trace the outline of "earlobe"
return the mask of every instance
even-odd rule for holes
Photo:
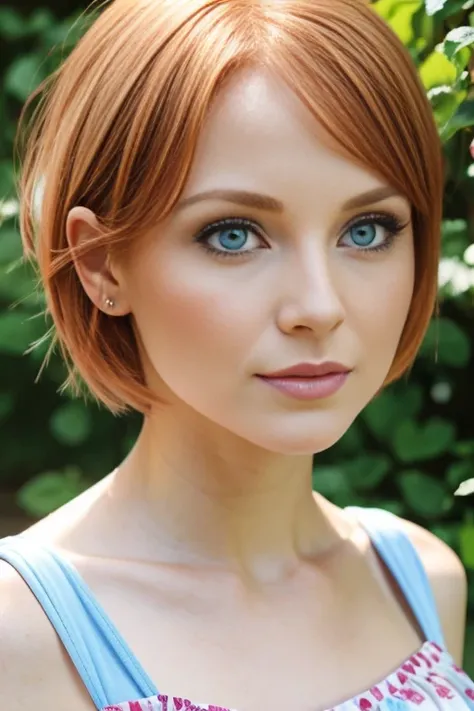
[[[81,256],[79,249],[86,243],[97,239],[102,233],[99,223],[95,214],[87,208],[80,206],[76,206],[69,211],[66,222],[66,235],[76,272],[87,295],[96,307],[108,314],[119,316],[126,315],[131,311],[124,295],[124,289],[111,266],[109,251],[105,243],[101,243]]]

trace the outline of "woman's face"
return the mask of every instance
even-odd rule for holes
[[[338,440],[382,385],[392,363],[411,302],[414,278],[414,255],[410,204],[377,176],[334,152],[312,116],[285,85],[265,74],[251,70],[236,77],[218,97],[204,127],[189,180],[173,215],[157,227],[120,273],[121,299],[131,311],[145,351],[147,376],[152,387],[175,407],[185,409],[267,450],[288,454],[309,454],[324,450]],[[328,361],[341,363],[351,373],[332,382],[340,387],[326,394],[321,380],[318,397],[303,399],[287,394],[257,376],[304,363],[320,364]]]

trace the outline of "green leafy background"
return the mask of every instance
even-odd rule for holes
[[[460,483],[474,476],[474,377],[473,354],[474,332],[474,177],[474,59],[474,0],[377,0],[372,6],[386,19],[407,46],[417,66],[435,114],[446,157],[445,209],[443,227],[443,256],[439,275],[440,317],[433,320],[412,373],[389,388],[370,404],[338,444],[318,457],[313,486],[341,506],[352,504],[381,506],[430,528],[460,554],[470,579],[468,636],[466,646],[466,667],[474,674],[474,523],[471,498],[453,496]],[[79,16],[83,9],[73,2],[58,4],[52,0],[47,7],[0,7],[1,78],[0,109],[0,386],[0,495],[9,495],[13,505],[32,519],[47,514],[111,470],[129,450],[137,434],[140,422],[138,416],[115,418],[91,402],[85,403],[57,393],[65,375],[63,364],[55,356],[39,381],[35,382],[47,345],[26,352],[32,342],[40,338],[50,325],[43,315],[43,295],[35,288],[32,269],[22,261],[13,176],[12,145],[20,109],[29,93],[70,51],[88,24]]]

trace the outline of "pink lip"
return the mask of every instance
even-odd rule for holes
[[[285,394],[300,400],[310,400],[326,398],[334,394],[344,385],[351,370],[342,364],[330,362],[319,364],[302,363],[287,369],[267,375],[258,375],[260,379]]]
[[[350,371],[350,368],[338,362],[327,361],[319,364],[315,364],[303,362],[281,370],[269,373],[260,374],[261,377],[270,378],[290,377],[294,376],[298,377],[314,377],[337,373],[346,373]]]
[[[344,384],[350,372],[340,372],[309,378],[287,377],[289,378],[269,378],[262,376],[257,376],[263,381],[277,389],[281,392],[300,400],[310,400],[326,398],[336,393]]]

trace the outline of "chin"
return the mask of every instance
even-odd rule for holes
[[[353,413],[352,417],[343,417],[340,412],[338,417],[326,411],[318,417],[307,418],[306,421],[288,422],[273,426],[260,431],[260,438],[257,426],[247,438],[262,448],[272,452],[284,455],[313,455],[327,450],[340,440],[354,420],[358,413]]]
[[[281,439],[268,443],[267,449],[272,452],[284,455],[292,455],[296,456],[313,455],[320,453],[330,448],[340,439],[342,435],[331,437],[308,437],[304,439],[300,438],[288,439],[285,441]]]

